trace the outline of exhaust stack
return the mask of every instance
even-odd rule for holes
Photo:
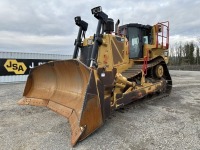
[[[115,35],[118,35],[119,33],[119,29],[118,25],[120,24],[120,20],[118,19],[115,25]]]

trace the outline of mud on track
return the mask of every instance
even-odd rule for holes
[[[74,149],[145,149],[200,149],[200,72],[184,71],[170,71],[173,81],[173,89],[170,96],[162,99],[152,100],[145,100],[137,101],[130,105],[123,113],[119,112],[114,112],[110,119],[106,122],[104,126],[85,140],[77,144]],[[71,149],[70,140],[70,129],[69,125],[64,117],[60,116],[44,107],[23,106],[19,106],[15,103],[21,98],[24,87],[24,83],[19,84],[4,84],[0,85],[0,149],[26,150],[41,149],[60,149]]]

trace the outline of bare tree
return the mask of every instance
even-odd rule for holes
[[[197,66],[199,63],[199,59],[200,61],[199,57],[200,59],[199,52],[199,47],[197,45],[196,52],[196,60]]]
[[[197,40],[198,43],[196,47],[196,62],[198,66],[199,64],[200,58],[199,49],[200,41],[200,37],[198,37]]]

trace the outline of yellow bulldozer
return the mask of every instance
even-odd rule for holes
[[[166,64],[168,63],[169,31],[169,22],[158,23],[155,25],[144,25],[136,23],[132,23],[119,26],[120,21],[118,20],[115,25],[113,19],[109,18],[107,14],[103,12],[100,6],[92,9],[91,12],[98,21],[96,32],[93,36],[85,38],[85,32],[87,31],[88,23],[82,20],[80,16],[75,17],[75,22],[79,29],[77,38],[75,41],[75,46],[73,58],[69,60],[60,60],[46,63],[31,70],[27,80],[22,99],[17,102],[22,105],[45,106],[62,115],[68,119],[71,127],[71,142],[72,146],[84,139],[96,130],[102,126],[112,111],[123,108],[126,105],[136,100],[151,97],[162,97],[170,94],[172,86],[172,81]]]

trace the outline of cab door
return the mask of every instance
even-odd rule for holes
[[[142,46],[141,33],[140,28],[133,27],[129,27],[128,30],[128,36],[130,48],[130,54],[129,58],[142,58],[143,56]]]

